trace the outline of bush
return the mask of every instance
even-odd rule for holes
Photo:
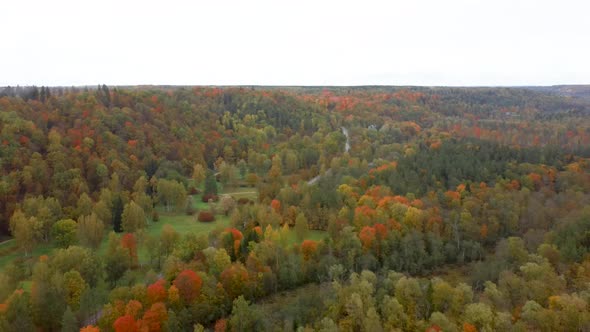
[[[203,222],[211,222],[215,220],[215,217],[211,212],[207,211],[201,211],[198,216],[198,221]]]
[[[202,202],[207,203],[211,200],[215,202],[219,200],[219,197],[215,194],[206,194],[202,196]]]
[[[159,213],[154,209],[152,213],[152,221],[154,222],[158,222],[159,220]]]
[[[247,198],[241,197],[243,198],[239,198],[237,202],[238,204],[239,205],[251,204],[255,203],[251,200]]]

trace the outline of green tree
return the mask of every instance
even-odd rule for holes
[[[160,236],[160,255],[166,257],[171,253],[176,245],[180,239],[180,235],[170,224],[165,224],[162,229]]]
[[[215,176],[215,175],[211,170],[207,170],[204,186],[204,195],[217,195],[218,191],[217,186],[217,182]]]
[[[369,331],[373,331],[378,332],[383,331],[383,328],[381,323],[381,319],[375,308],[372,307],[367,310],[367,314],[364,318],[363,323],[364,330]]]
[[[433,312],[430,317],[429,324],[436,326],[437,326],[443,330],[441,331],[458,332],[458,330],[456,326],[449,319],[446,315],[440,312]]]
[[[248,303],[242,295],[233,301],[232,312],[231,317],[229,322],[232,329],[232,331],[242,332],[245,331],[254,331],[262,329],[262,316],[260,312],[250,306],[249,301]]]
[[[25,199],[23,203],[23,211],[28,217],[35,216],[40,223],[39,229],[40,237],[46,242],[50,241],[51,229],[54,223],[62,217],[62,206],[56,198],[52,197],[43,198],[43,196],[39,196],[37,197],[30,197]]]
[[[221,183],[225,186],[234,187],[236,186],[237,178],[237,173],[238,171],[235,166],[224,162],[223,161],[219,167],[220,179]]]
[[[383,300],[381,308],[382,313],[384,320],[384,327],[388,330],[393,330],[401,328],[405,328],[407,331],[408,318],[407,314],[405,312],[404,308],[395,297],[391,297],[386,295]]]
[[[71,270],[77,270],[86,283],[90,285],[91,287],[96,286],[102,275],[103,269],[101,261],[95,252],[87,248],[76,246],[70,246],[69,248],[56,250],[51,258],[50,263],[51,268],[61,275]]]
[[[275,155],[272,159],[272,165],[269,171],[268,176],[271,182],[281,182],[281,177],[283,173],[282,170],[282,162],[281,158],[277,155]]]
[[[494,329],[493,326],[494,315],[490,307],[483,303],[474,303],[466,306],[464,313],[464,320],[469,323],[475,325],[479,331],[491,331]]]
[[[455,291],[453,287],[446,282],[440,279],[436,278],[431,282],[432,288],[432,299],[431,299],[434,311],[438,311],[444,313],[451,308],[453,297]]]
[[[140,229],[145,227],[146,223],[146,217],[143,209],[137,204],[133,201],[125,205],[122,216],[122,230],[128,233],[132,233]]]
[[[35,217],[31,217],[27,218],[24,213],[17,209],[10,220],[10,228],[11,232],[15,239],[17,246],[21,248],[24,252],[25,256],[32,252],[35,247],[37,243],[38,235],[38,230],[41,226],[37,219]]]
[[[77,243],[77,231],[78,225],[74,220],[70,219],[63,219],[58,221],[53,225],[52,230],[52,234],[53,240],[56,246],[60,248],[66,248]]]
[[[120,241],[119,237],[115,232],[111,232],[108,238],[107,251],[104,257],[106,277],[106,281],[113,285],[122,277],[125,272],[129,267],[129,262],[125,249],[120,245]]]
[[[244,159],[240,159],[237,164],[238,170],[239,168],[240,177],[241,179],[245,179],[245,176],[247,172],[248,168],[247,164]]]
[[[76,216],[80,216],[87,215],[91,214],[93,207],[93,203],[89,196],[85,193],[82,193],[77,202],[76,211]]]
[[[66,300],[68,306],[77,310],[79,306],[81,297],[87,287],[86,283],[78,271],[74,270],[70,270],[63,275]]]
[[[90,216],[82,216],[79,218],[77,232],[80,243],[85,246],[95,249],[99,247],[103,239],[104,235],[104,230],[105,228],[103,223],[94,212]]]
[[[119,233],[123,231],[122,224],[122,216],[124,209],[123,201],[120,195],[118,193],[113,199],[111,211],[111,216],[113,223],[113,229],[114,231]]]
[[[109,200],[108,203],[104,201],[101,199],[96,203],[94,207],[93,212],[97,217],[97,219],[101,220],[105,226],[111,226],[112,228],[112,210],[111,206],[112,202],[113,201]]]
[[[66,304],[64,298],[61,274],[51,270],[46,261],[40,261],[33,266],[32,283],[31,288],[34,289],[30,297],[33,322],[39,327],[46,330],[57,330],[60,325],[60,319],[65,309]]]
[[[165,205],[166,211],[170,211],[171,206],[173,206],[177,209],[182,209],[186,203],[187,193],[184,185],[176,181],[172,180],[160,179],[157,185],[158,197],[160,201]]]
[[[5,314],[7,324],[9,328],[7,331],[35,331],[34,325],[32,319],[30,301],[29,294],[21,292],[13,294],[10,300],[9,305]]]
[[[70,307],[69,305],[63,315],[61,322],[61,331],[64,332],[77,332],[80,330],[78,322],[75,316]]]
[[[415,320],[419,317],[421,300],[423,295],[422,290],[417,280],[413,278],[401,277],[397,282],[395,286],[395,296],[399,301],[401,305],[405,308],[408,315],[410,327],[414,325]]]
[[[143,192],[134,192],[131,196],[133,201],[137,204],[143,209],[145,214],[147,217],[151,217],[153,214],[153,201],[151,197],[145,193]]]
[[[297,215],[295,223],[295,230],[298,240],[302,240],[306,237],[309,232],[309,228],[307,219],[304,214],[301,212]]]
[[[98,315],[102,310],[104,303],[108,303],[108,295],[107,290],[102,284],[98,287],[94,288],[86,288],[80,299],[80,303],[78,313],[77,311],[77,316],[81,322],[92,321],[97,321]]]

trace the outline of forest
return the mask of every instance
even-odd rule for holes
[[[0,331],[82,331],[86,332],[223,331],[428,331],[590,331],[590,89],[586,87],[457,88],[443,87],[416,87],[112,86],[101,85],[89,87],[0,87]]]

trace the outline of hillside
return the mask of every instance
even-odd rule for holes
[[[89,324],[104,331],[266,330],[371,331],[400,329],[405,331],[564,330],[590,330],[590,207],[590,88],[583,86],[503,88],[396,87],[380,86],[352,87],[205,87],[177,86],[99,87],[34,87],[0,88],[0,234],[6,241],[0,244],[0,331],[29,330],[56,331],[67,325],[75,330]]]

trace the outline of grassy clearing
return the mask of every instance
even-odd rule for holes
[[[229,226],[230,218],[222,215],[217,215],[215,221],[206,223],[197,221],[197,215],[190,216],[186,215],[174,215],[160,215],[160,221],[158,222],[151,223],[147,229],[147,233],[154,236],[159,235],[164,225],[167,224],[171,225],[178,233],[183,234],[191,232],[198,234],[207,233],[220,226]]]
[[[25,257],[23,251],[18,248],[14,242],[10,244],[12,249],[6,254],[0,255],[0,271],[4,269],[5,266],[14,261],[18,259],[22,259],[26,260],[35,261],[37,260],[39,256],[45,255],[49,255],[55,247],[51,244],[41,244],[36,247],[31,254]]]
[[[225,228],[229,227],[231,223],[229,217],[220,214],[216,215],[216,219],[214,222],[204,223],[197,221],[197,215],[189,216],[184,211],[172,212],[166,212],[163,207],[157,207],[160,218],[158,222],[151,222],[145,230],[147,234],[154,236],[158,236],[161,232],[164,225],[169,224],[181,235],[189,233],[202,234],[208,234],[212,231],[218,228]],[[0,243],[0,271],[8,264],[16,259],[20,259],[24,258],[22,251],[17,248],[14,240],[8,240]],[[228,194],[237,199],[242,197],[256,200],[257,196],[255,188],[239,187],[237,188],[227,188],[221,194]],[[25,258],[28,260],[35,261],[42,255],[50,255],[56,248],[52,243],[46,244],[44,243],[37,246],[31,255]],[[194,208],[199,211],[209,209],[209,204],[202,202],[200,194],[192,197],[192,203]],[[319,241],[327,237],[327,232],[321,231],[310,231],[304,238]],[[287,242],[290,246],[303,242],[298,239],[295,231],[291,228]],[[97,255],[104,255],[107,249],[108,231],[106,231],[104,239],[97,251]],[[142,261],[146,259],[147,255],[143,246],[140,246],[139,255]]]
[[[258,195],[256,189],[257,188],[249,187],[237,187],[233,188],[229,187],[225,187],[222,193],[223,194],[232,196],[236,200],[240,198],[248,198],[252,200],[257,200]]]
[[[183,211],[173,212],[165,212],[163,207],[157,207],[160,218],[159,222],[151,222],[146,229],[147,233],[153,236],[158,236],[165,224],[170,224],[178,233],[183,234],[191,232],[198,234],[206,234],[219,227],[227,228],[230,224],[229,217],[222,215],[217,215],[215,222],[206,223],[198,222],[196,215],[190,216]],[[57,248],[51,243],[43,243],[38,245],[28,257],[24,257],[23,252],[16,247],[16,242],[12,239],[0,243],[0,271],[2,271],[6,265],[15,260],[24,258],[32,261],[37,260],[40,255],[49,255]],[[192,201],[194,208],[201,210],[205,210],[209,209],[208,203],[202,203],[200,195],[194,195]],[[107,230],[103,241],[97,251],[97,254],[102,255],[106,252],[107,247],[108,233],[111,230]],[[249,198],[256,198],[256,193],[253,194],[249,193]],[[143,247],[138,254],[142,255]],[[238,188],[241,189],[252,189],[250,188]],[[244,190],[239,192],[246,192]]]

